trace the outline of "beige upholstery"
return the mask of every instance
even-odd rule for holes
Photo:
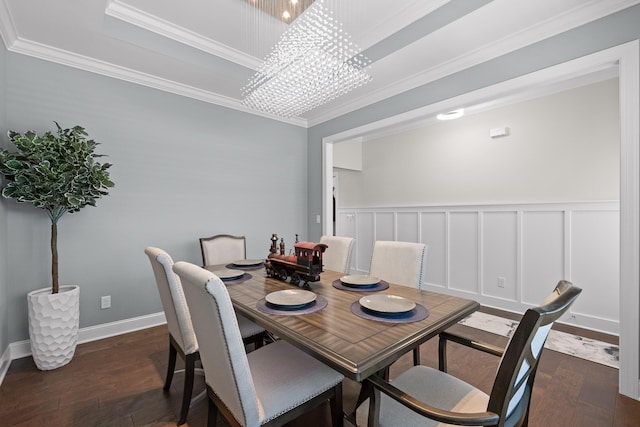
[[[177,353],[185,360],[185,376],[182,405],[178,425],[184,424],[187,417],[192,395],[195,370],[195,362],[199,360],[198,345],[191,321],[190,315],[179,277],[172,271],[173,260],[165,251],[154,247],[148,247],[144,250],[150,260],[166,319],[170,337],[170,347],[169,360],[164,389],[169,390],[174,373]]]
[[[246,240],[244,236],[236,236],[224,234],[199,239],[201,247],[203,261],[203,265],[216,265],[229,263],[246,258]],[[240,314],[236,313],[242,334],[246,344],[252,341],[247,337],[253,336],[256,346],[261,346],[266,335],[264,329]]]
[[[208,237],[199,239],[202,253],[203,265],[215,265],[228,263],[246,258],[246,240],[244,236],[236,236],[224,234]]]
[[[173,272],[172,268],[174,263],[170,255],[161,249],[150,246],[144,249],[151,263],[166,319],[170,337],[170,343],[169,360],[164,388],[164,390],[169,390],[175,370],[176,358],[178,352],[185,361],[185,376],[182,407],[178,425],[183,424],[186,420],[191,400],[195,371],[195,362],[199,360],[199,349],[190,314],[179,277]],[[252,342],[258,347],[262,345],[264,334],[264,329],[243,317],[238,319],[241,335],[246,344]]]
[[[374,245],[369,273],[369,275],[374,276],[391,283],[413,287],[423,290],[426,270],[426,262],[428,246],[422,243],[387,241],[376,241]]]
[[[391,283],[412,287],[419,289],[423,289],[426,270],[426,261],[428,250],[428,246],[422,243],[389,241],[375,241],[370,266],[369,275],[373,276]],[[420,347],[413,348],[413,357],[414,365],[420,364]]]
[[[172,267],[182,280],[196,335],[199,339],[201,358],[204,369],[209,398],[209,426],[215,426],[218,409],[234,425],[259,426],[277,419],[277,426],[300,414],[295,409],[302,405],[316,406],[330,399],[334,416],[341,415],[333,421],[338,425],[342,425],[341,389],[342,375],[282,340],[260,348],[247,355],[244,350],[232,304],[225,286],[213,273],[190,263],[178,262]]]
[[[175,340],[185,354],[190,354],[198,351],[198,346],[191,322],[190,314],[179,278],[175,274],[172,270],[173,261],[169,254],[161,249],[153,247],[146,247],[145,252],[149,258],[155,278],[167,322],[167,326],[170,334]]]
[[[503,353],[490,395],[484,393],[473,386],[447,373],[426,366],[413,366],[389,383],[379,377],[366,380],[366,385],[373,387],[375,391],[373,400],[367,411],[365,407],[361,407],[358,414],[358,425],[363,426],[367,421],[369,426],[417,426],[438,427],[461,424],[465,419],[468,425],[526,426],[528,422],[529,404],[538,363],[548,334],[554,322],[566,312],[582,291],[567,281],[560,281],[551,295],[542,306],[527,310]]]
[[[322,235],[319,243],[327,244],[327,248],[323,254],[323,268],[327,270],[349,273],[351,262],[351,258],[355,239],[350,237],[332,236]]]

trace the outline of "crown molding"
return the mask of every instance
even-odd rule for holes
[[[388,98],[505,54],[637,4],[640,0],[624,0],[610,1],[590,0],[582,5],[549,20],[522,30],[518,33],[482,47],[473,51],[373,91],[368,91],[366,95],[340,105],[325,113],[313,114],[313,111],[305,118],[300,117],[287,119],[244,107],[239,100],[109,63],[22,38],[18,36],[6,1],[0,1],[0,32],[7,50],[137,84],[263,117],[306,128],[314,126]],[[123,19],[130,23],[194,47],[200,42],[202,50],[221,56],[224,54],[215,50],[218,44],[130,7],[117,0],[113,0],[107,7],[107,13],[114,18]],[[227,59],[239,63],[240,59],[228,59],[234,56],[234,50],[224,47],[223,51],[230,55]],[[243,60],[249,60],[246,54],[242,54]],[[178,39],[179,30],[184,30]]]
[[[167,92],[255,115],[302,127],[307,127],[307,120],[300,118],[292,118],[288,119],[250,109],[242,105],[240,100],[221,95],[138,71],[60,49],[51,46],[22,39],[18,37],[8,48],[9,51],[64,65],[94,73]]]
[[[108,5],[104,13],[113,18],[120,20],[188,46],[225,59],[256,71],[262,61],[255,57],[208,38],[202,36],[187,29],[140,10],[118,0],[113,0]]]
[[[640,0],[620,0],[614,5],[609,2],[604,2],[597,0],[592,0],[588,2],[554,18],[524,29],[516,33],[475,50],[464,54],[450,60],[373,91],[368,91],[366,95],[340,105],[323,114],[314,115],[310,114],[308,120],[308,127],[314,126],[383,100],[398,94],[415,88],[514,51],[624,9],[640,2]]]
[[[7,50],[14,42],[17,38],[17,34],[15,30],[15,25],[10,12],[7,5],[6,1],[0,1],[0,36],[2,39]]]

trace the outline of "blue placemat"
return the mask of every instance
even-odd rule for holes
[[[229,269],[246,270],[256,270],[264,267],[264,263],[248,266],[239,266],[235,264],[231,263],[225,266],[225,268]]]
[[[226,279],[220,279],[227,285],[241,283],[253,277],[252,275],[248,273],[244,273],[243,275],[237,278],[225,280]]]
[[[373,292],[383,290],[389,288],[389,283],[383,280],[381,280],[373,286],[350,286],[344,285],[339,279],[332,281],[332,286],[337,289],[358,292]]]
[[[268,314],[283,315],[299,315],[308,314],[319,311],[323,309],[328,305],[328,301],[323,297],[317,294],[316,300],[309,305],[301,309],[295,310],[281,310],[273,308],[267,305],[266,300],[263,298],[256,303],[256,307],[258,310]]]
[[[354,301],[351,305],[351,312],[357,316],[365,319],[389,323],[410,323],[420,321],[426,319],[430,312],[423,306],[417,303],[415,308],[406,314],[385,316],[372,314],[372,313],[364,310],[358,301]]]

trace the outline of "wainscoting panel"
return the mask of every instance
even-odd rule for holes
[[[570,280],[583,288],[583,294],[564,318],[564,322],[613,334],[619,334],[619,240],[619,202],[588,202],[584,203],[567,203],[379,208],[338,209],[337,234],[356,238],[351,273],[356,274],[367,274],[375,240],[390,240],[422,242],[429,246],[427,264],[426,289],[474,299],[484,305],[521,313],[528,308],[539,304],[561,278]]]
[[[482,293],[486,296],[513,301],[517,301],[518,297],[517,274],[518,243],[517,228],[517,211],[509,212],[483,212],[482,217],[482,245],[481,249],[482,263]]]
[[[391,241],[395,240],[396,219],[394,212],[378,212],[375,216],[375,225],[377,240]]]
[[[565,233],[564,220],[565,216],[563,211],[523,211],[522,216],[522,269],[521,278],[522,288],[521,301],[525,304],[533,306],[540,303],[550,292],[557,281],[565,277],[565,252],[564,247]]]
[[[579,300],[574,304],[573,311],[576,316],[592,316],[600,320],[618,321],[619,308],[619,213],[610,211],[573,211],[571,217],[571,260],[570,264],[571,276],[575,283],[580,283],[584,290]]]
[[[336,229],[344,230],[342,235],[349,236],[354,236],[358,235],[356,225],[362,221],[356,221],[356,214],[354,213],[347,214],[343,212],[336,211]],[[350,270],[357,270],[358,261],[357,258],[357,248],[354,246],[352,255],[351,260]],[[370,232],[365,234],[371,239],[374,233]],[[367,215],[372,216],[372,214],[362,214]],[[365,241],[364,245],[368,246]],[[371,245],[373,244],[371,241]]]
[[[365,212],[359,213],[355,216],[357,222],[356,229],[357,232],[356,237],[356,268],[362,271],[368,271],[370,264],[373,245],[376,239],[376,224],[375,213],[371,212]],[[357,242],[361,242],[358,246]]]
[[[480,294],[479,273],[479,259],[480,255],[479,240],[479,212],[449,212],[449,253],[448,272],[449,279],[448,288],[454,290],[476,294]]]
[[[394,240],[401,241],[413,241],[417,235],[419,237],[419,217],[417,212],[397,212],[397,238]]]
[[[448,246],[447,235],[447,216],[445,212],[422,212],[419,218],[421,226],[420,242],[424,242],[428,244],[428,252],[426,274],[425,282],[438,287],[445,287],[447,282],[447,250]]]

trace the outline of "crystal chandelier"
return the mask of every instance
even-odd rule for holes
[[[251,108],[287,118],[298,116],[371,81],[371,76],[366,72],[372,62],[360,53],[360,49],[343,29],[342,24],[335,19],[331,10],[325,7],[322,0],[316,0],[314,4],[307,8],[291,25],[283,34],[247,85],[242,89],[243,105]]]

